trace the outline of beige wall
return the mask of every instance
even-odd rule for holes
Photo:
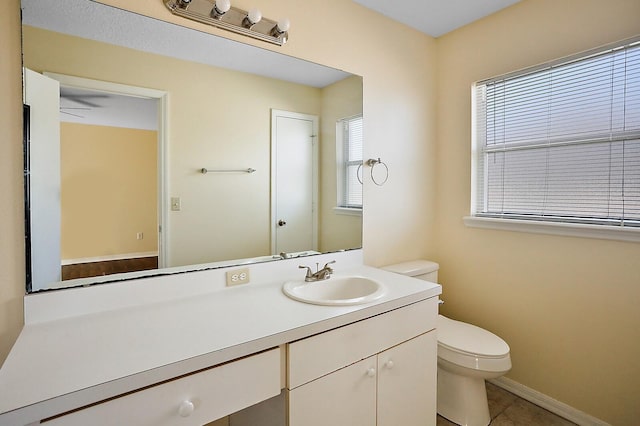
[[[375,13],[349,0],[300,1],[292,0],[265,0],[260,7],[265,17],[288,16],[292,23],[289,42],[283,47],[273,46],[172,16],[161,2],[154,0],[131,2],[127,0],[103,0],[101,2],[195,28],[340,69],[363,76],[363,88],[365,127],[365,158],[379,157],[389,165],[390,175],[388,182],[382,187],[369,184],[365,173],[363,232],[364,255],[367,263],[373,265],[383,265],[413,257],[432,256],[435,251],[433,230],[435,191],[435,68],[436,40]],[[233,5],[246,10],[256,5],[250,0],[237,0]]]
[[[438,39],[438,54],[437,251],[436,259],[441,265],[440,275],[446,302],[443,312],[456,318],[473,322],[497,333],[511,345],[513,369],[507,377],[615,425],[636,425],[640,416],[640,368],[637,361],[640,353],[640,244],[467,228],[461,220],[470,210],[471,117],[470,90],[472,82],[575,53],[640,33],[640,3],[636,0],[525,0],[509,9]]]
[[[3,201],[0,205],[0,362],[5,359],[22,326],[22,298],[25,289],[24,258],[24,227],[22,157],[22,98],[20,40],[20,15],[19,0],[8,0],[4,5],[4,9],[0,16],[0,101],[0,165],[0,197]]]
[[[633,0],[525,0],[513,7],[436,41],[388,20],[347,0],[303,2],[292,0],[270,0],[261,6],[266,17],[289,16],[292,22],[291,39],[282,52],[357,73],[364,76],[365,157],[380,157],[390,166],[390,178],[385,186],[365,185],[364,244],[365,260],[371,266],[419,257],[429,257],[440,261],[445,300],[444,312],[457,318],[472,321],[501,335],[511,344],[514,366],[508,377],[615,425],[630,425],[639,418],[638,401],[640,298],[639,244],[464,228],[461,218],[469,212],[470,182],[470,86],[473,81],[535,64],[639,33],[640,2]],[[0,137],[0,194],[5,201],[0,208],[0,304],[1,356],[10,348],[21,323],[20,297],[23,287],[21,185],[18,0],[10,0],[0,18],[2,93],[10,94],[0,99]],[[175,21],[158,1],[109,0],[104,2]],[[214,33],[256,44],[238,36],[211,29]],[[237,1],[239,7],[250,8],[250,1]],[[438,150],[435,143],[436,118]]]
[[[195,23],[191,26],[229,38],[275,50],[294,56],[346,70],[364,77],[365,157],[381,157],[390,167],[390,178],[385,186],[365,185],[364,243],[366,263],[380,265],[409,258],[431,256],[434,252],[432,225],[434,212],[430,207],[435,199],[435,40],[387,19],[348,0],[333,0],[302,2],[295,0],[266,0],[259,6],[267,17],[287,16],[293,21],[290,40],[284,47],[271,46],[220,30],[211,29]],[[4,95],[0,103],[0,128],[9,129],[0,133],[0,158],[3,176],[0,188],[4,202],[0,211],[2,262],[0,288],[0,332],[2,339],[1,360],[13,342],[22,322],[21,301],[24,286],[22,232],[22,198],[20,108],[20,49],[19,0],[9,0],[1,17],[0,38],[2,44],[0,72]],[[121,0],[110,0],[105,3],[183,24],[188,22],[171,15],[159,0],[143,0],[132,2]],[[95,77],[108,80],[108,73],[114,71],[113,62],[105,62],[95,54],[91,65],[98,72]],[[155,63],[145,55],[140,55],[132,65],[144,71],[153,68]],[[195,163],[186,159],[181,159],[173,173],[189,173]],[[246,9],[256,6],[248,0],[239,0],[233,5]],[[133,81],[128,84],[155,87],[153,81]],[[202,167],[203,152],[196,150],[192,154],[201,158],[196,167]],[[256,153],[256,160],[264,161],[264,153]],[[203,188],[193,188],[199,194],[206,193]],[[64,72],[64,67],[62,63],[57,72]],[[285,104],[281,109],[291,109]]]
[[[169,197],[180,197],[182,210],[169,212],[169,266],[174,266],[264,255],[270,254],[270,109],[278,109],[316,115],[321,113],[321,90],[315,88],[136,51],[33,28],[24,28],[25,66],[38,71],[46,71],[162,90],[169,93],[169,144],[167,161]],[[257,169],[253,174],[200,174],[199,169],[243,169],[249,167]],[[86,61],[85,56],[100,59]]]
[[[63,122],[61,126],[61,255],[63,260],[140,253],[157,252],[157,131],[80,124]],[[137,239],[137,233],[143,233],[143,239]]]

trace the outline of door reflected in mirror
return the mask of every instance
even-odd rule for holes
[[[362,234],[361,205],[339,210],[340,166],[336,146],[336,122],[362,114],[362,81],[361,77],[92,2],[88,0],[63,0],[69,7],[60,7],[61,0],[22,0],[24,66],[59,85],[59,101],[47,114],[30,106],[31,128],[45,116],[53,116],[58,129],[31,135],[30,147],[49,146],[52,136],[59,136],[58,166],[44,172],[31,160],[30,240],[32,281],[27,291],[91,284],[140,276],[280,259],[280,252],[308,254],[361,248]],[[95,19],[121,23],[116,34],[93,35],[85,22],[104,29]],[[287,125],[291,140],[276,144],[275,138]],[[233,63],[237,70],[211,63],[214,58]],[[38,192],[49,194],[49,203],[39,207]],[[274,114],[288,115],[280,126]],[[294,230],[284,244],[283,230]],[[44,173],[44,183],[32,179]],[[72,13],[91,13],[91,19]],[[245,67],[238,58],[249,59]],[[202,168],[218,172],[202,173]],[[275,75],[280,70],[289,75]]]

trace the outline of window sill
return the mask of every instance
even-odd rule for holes
[[[538,221],[534,221],[511,219],[487,218],[481,217],[467,216],[463,218],[465,226],[470,227],[532,233],[577,237],[603,239],[633,242],[640,242],[640,229],[636,228],[623,228],[608,226],[581,224],[555,223]]]
[[[362,209],[353,208],[341,207],[334,207],[333,210],[336,214],[342,215],[357,216],[362,216]]]

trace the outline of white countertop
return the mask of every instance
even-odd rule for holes
[[[388,291],[381,299],[366,305],[337,307],[306,304],[289,299],[281,290],[282,283],[290,277],[265,282],[218,289],[185,297],[140,304],[28,324],[24,328],[0,372],[0,425],[23,424],[211,366],[225,362],[388,311],[421,300],[439,295],[442,289],[439,285],[364,266],[353,266],[346,270],[339,270],[334,275],[355,275],[368,277],[384,283]],[[179,275],[172,278],[178,286],[187,275]],[[255,265],[256,269],[270,267]]]

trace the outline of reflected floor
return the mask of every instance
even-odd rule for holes
[[[558,426],[570,426],[575,424],[525,400],[501,388],[490,383],[486,383],[487,395],[491,420],[490,426],[527,426],[531,425]],[[437,418],[437,426],[455,426],[455,424],[438,415]]]

